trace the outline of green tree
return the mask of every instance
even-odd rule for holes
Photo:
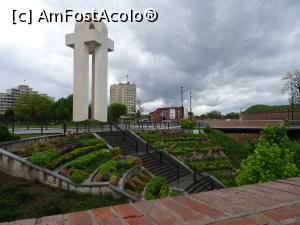
[[[40,122],[44,123],[47,122],[51,121],[53,118],[53,114],[54,102],[48,98],[44,96],[33,93],[25,93],[27,94],[23,94],[18,98],[16,106],[14,108],[16,116],[17,119],[25,121]]]
[[[256,147],[253,154],[249,155],[247,159],[243,160],[241,164],[241,168],[237,170],[237,174],[236,181],[238,185],[261,182],[271,181],[273,180],[291,177],[299,175],[299,169],[294,162],[295,162],[295,153],[300,150],[299,145],[294,143],[290,141],[287,135],[286,127],[282,127],[271,125],[266,128],[262,131]]]
[[[3,117],[3,121],[6,122],[10,122],[14,121],[15,117],[15,113],[13,109],[11,108],[9,109],[8,109],[4,112]]]
[[[220,119],[224,117],[221,113],[222,112],[220,112],[216,110],[213,110],[205,114],[202,114],[201,117],[205,119]]]
[[[117,122],[120,118],[122,115],[126,115],[127,113],[127,109],[126,105],[119,103],[111,103],[108,107],[108,120],[111,122]]]
[[[239,119],[239,113],[235,112],[232,112],[227,114],[223,117],[226,119]]]
[[[179,122],[182,129],[192,129],[194,127],[195,123],[195,122],[188,119],[181,119],[180,122]]]
[[[68,119],[68,111],[67,107],[63,104],[59,104],[55,109],[55,119],[59,121],[69,120]]]
[[[64,98],[65,97],[58,99],[55,103],[54,108],[55,116],[55,120],[61,121],[64,120],[69,121],[72,119],[73,101],[73,95],[69,95],[68,97]]]

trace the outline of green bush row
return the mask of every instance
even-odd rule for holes
[[[46,168],[51,168],[52,166],[52,160],[60,156],[60,154],[58,150],[54,148],[41,152],[33,152],[31,156],[27,159],[33,163],[39,166]]]
[[[52,165],[50,169],[53,169],[63,164],[64,163],[68,162],[81,156],[97,150],[100,149],[102,149],[106,147],[106,144],[102,143],[100,143],[93,146],[84,147],[76,149],[70,152],[65,154],[53,161]]]
[[[69,165],[73,168],[76,169],[85,169],[91,163],[100,159],[105,160],[105,161],[113,156],[112,151],[105,149],[101,149],[88,154],[82,156],[72,161],[73,162]]]
[[[199,160],[191,162],[187,162],[187,163],[191,168],[196,170],[200,172],[210,171],[223,170],[228,170],[232,169],[232,167],[230,161],[226,159],[222,158],[216,158],[213,160]]]
[[[147,186],[144,197],[148,200],[152,200],[154,199],[166,197],[168,194],[169,188],[165,177],[162,177],[159,176],[151,178],[147,185]]]
[[[114,160],[112,159],[103,164],[99,167],[98,171],[102,173],[103,179],[104,180],[109,180],[111,176],[120,176],[129,169],[133,167],[134,166],[134,162],[133,161],[128,159]]]

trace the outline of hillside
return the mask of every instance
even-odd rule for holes
[[[266,111],[281,110],[285,110],[290,108],[292,106],[288,105],[269,105],[257,104],[259,105],[254,105],[245,110],[244,112],[249,113],[262,111]],[[294,107],[296,109],[300,109],[300,104],[295,104]]]

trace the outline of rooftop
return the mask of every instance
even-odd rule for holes
[[[104,224],[113,225],[122,224],[139,225],[162,224],[174,225],[179,224],[209,224],[220,225],[239,224],[243,225],[282,224],[300,224],[300,177],[282,180],[260,184],[256,184],[233,188],[229,188],[172,198],[167,198],[151,201],[144,201],[104,208],[93,209],[86,211],[76,212],[63,215],[50,216],[37,219],[20,220],[12,223],[0,223],[2,225],[10,224],[17,225],[21,224],[28,225],[55,225],[62,224],[75,225],[91,225]]]

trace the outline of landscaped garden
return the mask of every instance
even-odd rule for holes
[[[100,194],[98,195],[84,194],[53,188],[39,183],[16,178],[2,173],[0,173],[0,222],[5,222],[19,219],[40,217],[49,215],[62,214],[69,212],[85,210],[93,208],[104,207],[128,202],[123,198],[116,198],[109,194]]]
[[[206,128],[204,133],[194,134],[190,131],[185,132],[181,131],[160,131],[138,132],[139,136],[151,144],[157,149],[164,149],[169,153],[181,160],[191,168],[200,173],[203,172],[208,172],[216,176],[220,181],[229,186],[235,186],[234,177],[234,170],[240,166],[240,162],[248,156],[249,152],[244,145],[240,144],[224,133],[210,128]]]
[[[96,182],[109,182],[115,186],[118,182],[119,178],[132,167],[140,163],[138,157],[121,156],[119,148],[108,149],[107,144],[103,139],[99,139],[90,134],[82,134],[80,135],[70,135],[52,138],[47,140],[29,144],[15,145],[17,146],[10,149],[13,153],[22,157],[26,157],[32,163],[47,169],[58,171],[60,174],[69,178],[76,183],[81,183],[89,177],[89,181]]]
[[[259,139],[255,140],[248,140],[244,145],[237,142],[229,136],[220,131],[207,127],[199,134],[193,134],[192,130],[170,131],[165,131],[161,130],[146,132],[139,132],[140,137],[147,141],[157,149],[163,149],[176,157],[190,167],[200,173],[204,172],[209,173],[215,176],[226,186],[232,186],[276,180],[300,175],[300,146],[298,143],[291,141],[287,135],[287,126],[270,125],[261,131]]]

